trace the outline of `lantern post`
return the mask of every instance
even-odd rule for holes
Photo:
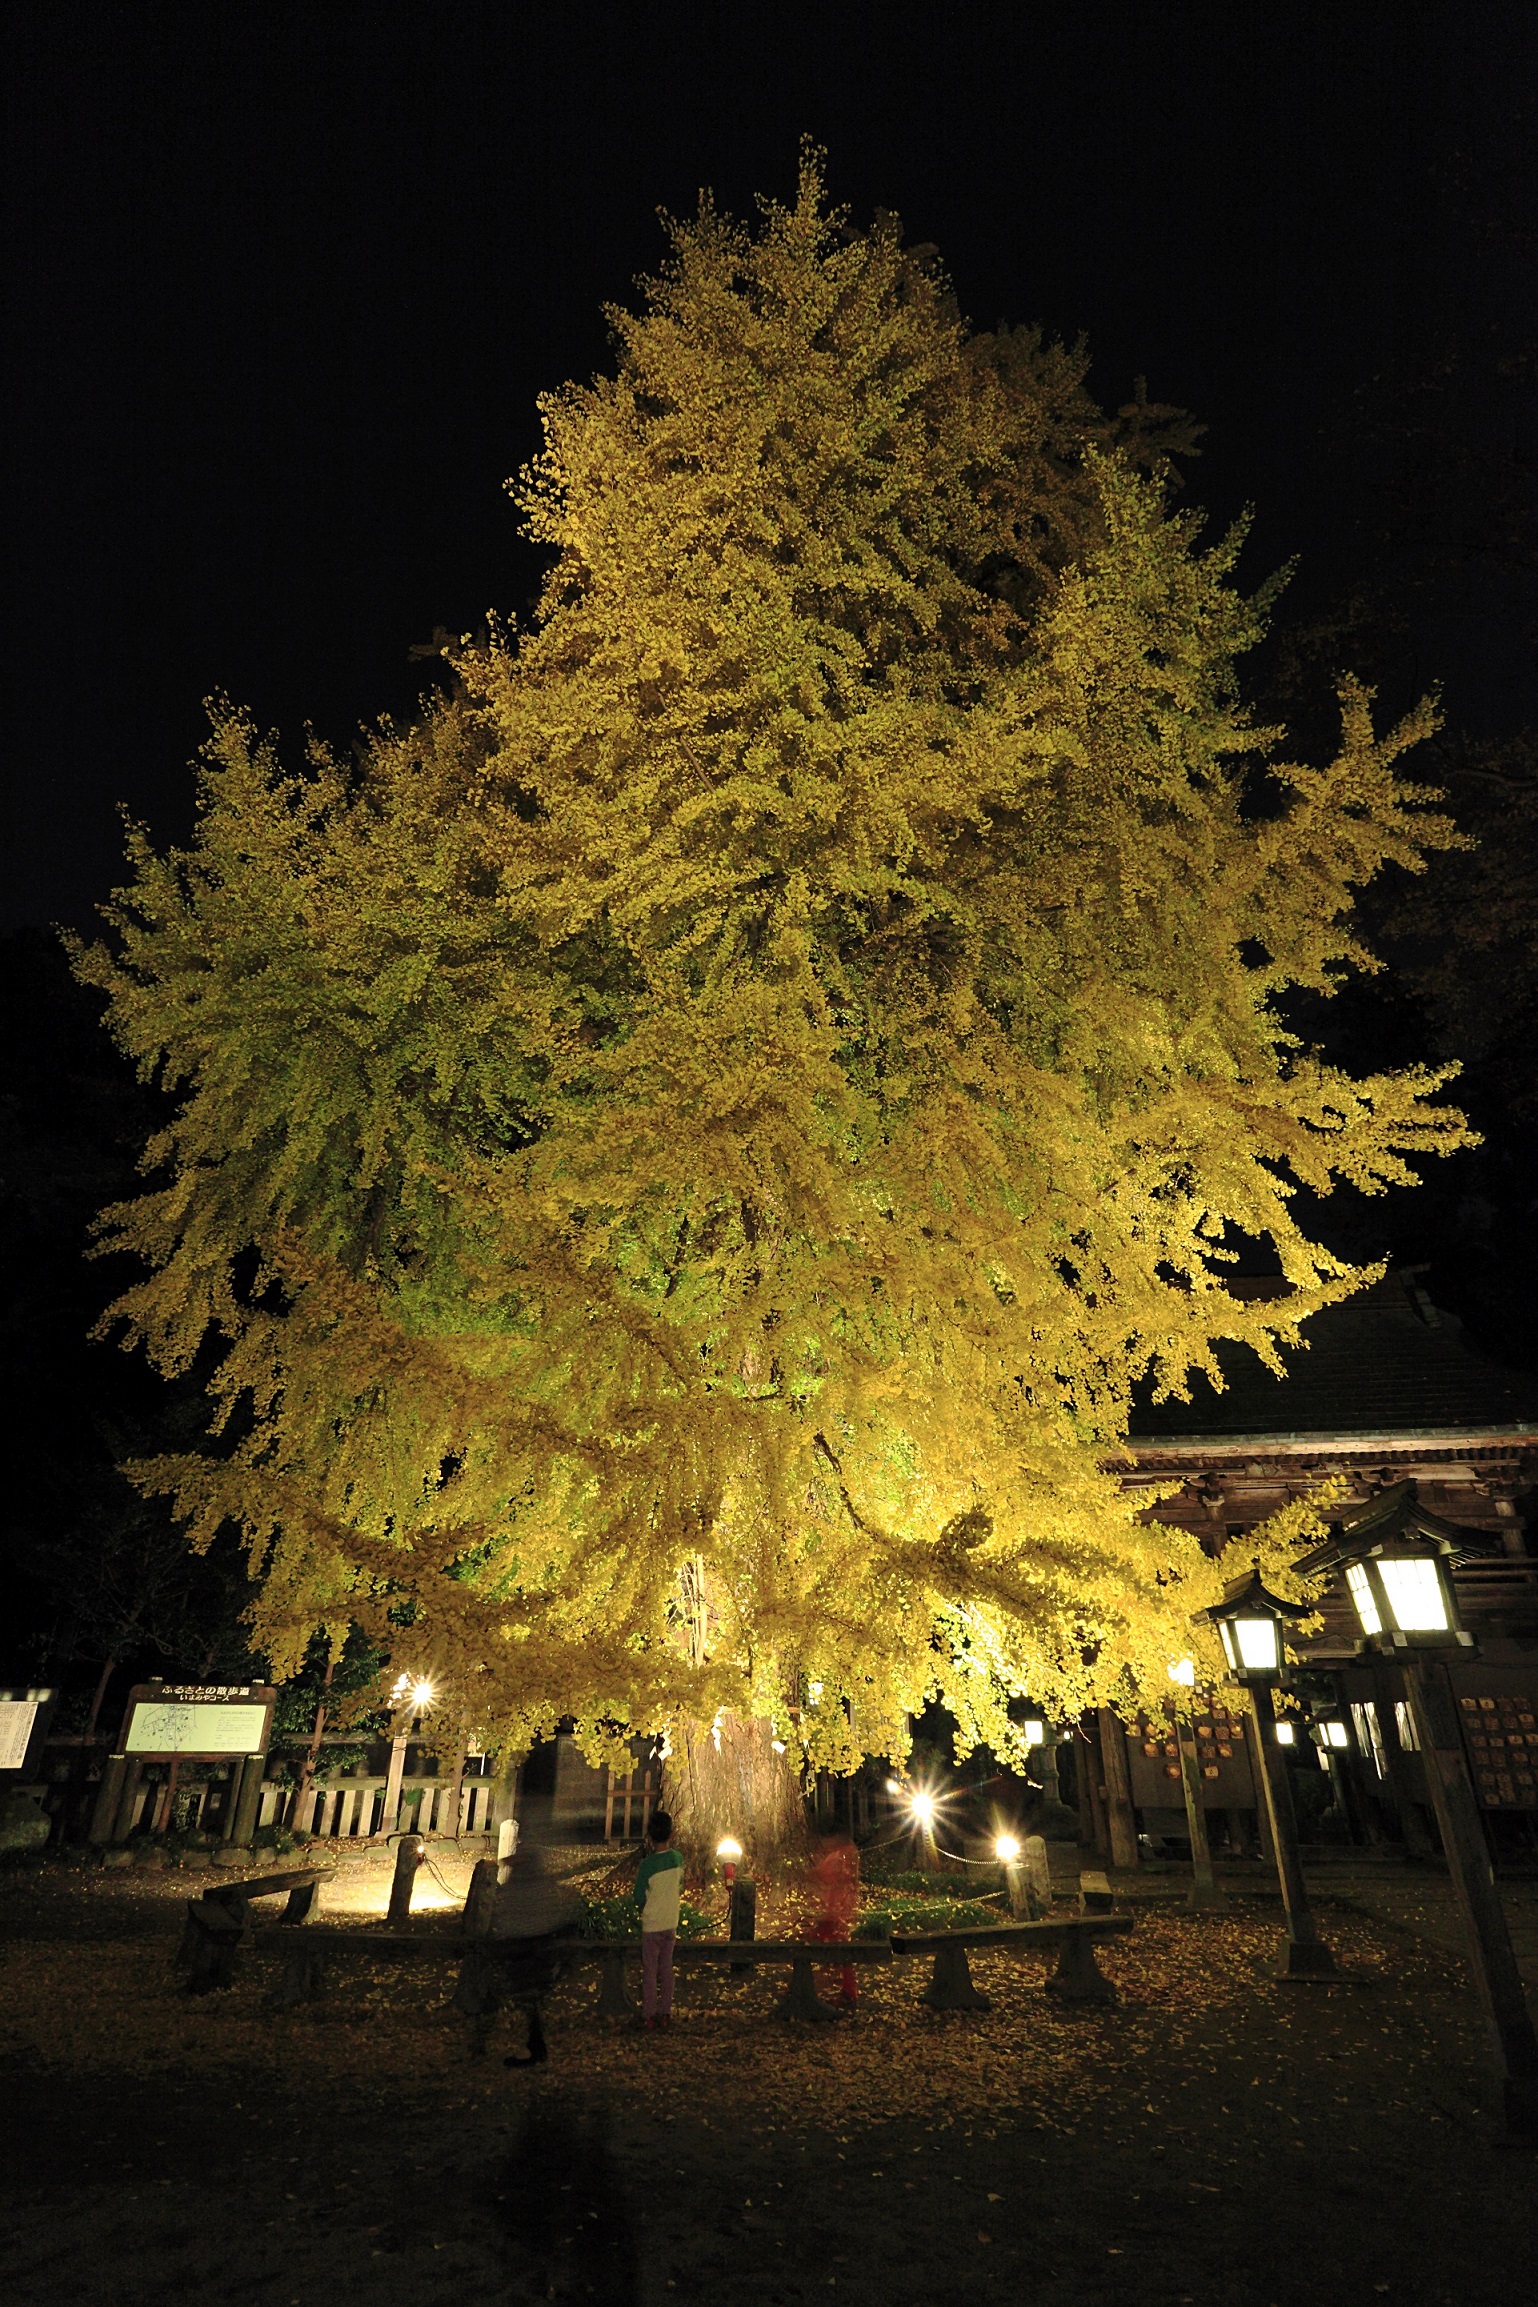
[[[1259,1799],[1266,1805],[1286,1920],[1287,1943],[1279,1974],[1285,1980],[1327,1979],[1337,1975],[1332,1950],[1319,1938],[1302,1871],[1295,1816],[1285,1757],[1278,1740],[1273,1693],[1284,1667],[1283,1625],[1311,1616],[1309,1609],[1271,1594],[1262,1583],[1257,1566],[1248,1579],[1231,1585],[1222,1602],[1195,1616],[1216,1628],[1233,1678],[1248,1691],[1253,1716]]]
[[[1461,1915],[1475,1984],[1493,2043],[1506,2128],[1515,2138],[1538,2139],[1538,2046],[1465,1756],[1448,1665],[1478,1654],[1473,1638],[1461,1625],[1450,1567],[1455,1554],[1483,1551],[1479,1538],[1420,1507],[1411,1482],[1396,1485],[1339,1525],[1326,1544],[1299,1564],[1300,1570],[1342,1572],[1367,1652],[1397,1660],[1424,1764],[1426,1783]]]
[[[1227,1907],[1227,1897],[1216,1882],[1207,1828],[1201,1766],[1192,1711],[1195,1676],[1194,1662],[1187,1657],[1171,1662],[1167,1672],[1181,1694],[1170,1701],[1178,1748],[1192,1864],[1192,1883],[1187,1902],[1194,1911],[1221,1911]]]

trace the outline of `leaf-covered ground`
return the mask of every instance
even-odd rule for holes
[[[920,2003],[927,1964],[862,1968],[859,2012],[838,2025],[792,2030],[772,2015],[784,1976],[683,1975],[675,2029],[664,2037],[595,2017],[591,1970],[560,1985],[549,2000],[550,2065],[509,2071],[501,2056],[523,2033],[510,2015],[478,2062],[448,1996],[453,1970],[339,1959],[326,2001],[282,2011],[263,2004],[277,1966],[254,1958],[230,1993],[187,2000],[171,1965],[184,1886],[44,1870],[0,1883],[5,1949],[3,2043],[14,2130],[5,2267],[17,2307],[233,2301],[273,2307],[359,2302],[745,2302],[851,2301],[929,2307],[1028,2301],[1057,2307],[1235,2307],[1508,2306],[1529,2288],[1535,2158],[1497,2145],[1472,1995],[1443,1954],[1341,1905],[1322,1910],[1348,1982],[1327,1988],[1283,1986],[1267,1974],[1280,1935],[1274,1908],[1256,1901],[1217,1921],[1150,1904],[1101,1957],[1121,1996],[1114,2010],[1063,2008],[1042,1992],[1042,1964],[994,1955],[973,1963],[991,2013],[937,2016]]]

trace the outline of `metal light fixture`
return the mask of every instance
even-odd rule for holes
[[[1234,1583],[1227,1590],[1223,1601],[1195,1614],[1197,1621],[1215,1626],[1231,1673],[1242,1685],[1271,1685],[1279,1681],[1284,1666],[1283,1627],[1313,1616],[1310,1606],[1291,1603],[1271,1593],[1263,1584],[1257,1565],[1248,1578]]]
[[[737,1866],[743,1855],[743,1847],[734,1837],[726,1836],[717,1844],[716,1856],[722,1862],[724,1883],[729,1893],[734,1883]]]
[[[1015,1836],[1008,1834],[1000,1834],[995,1840],[994,1849],[996,1858],[1007,1867],[1020,1859],[1021,1853],[1021,1844]]]
[[[1341,1519],[1327,1542],[1297,1565],[1304,1572],[1341,1572],[1365,1646],[1391,1655],[1430,1651],[1454,1656],[1474,1649],[1473,1638],[1462,1626],[1450,1572],[1453,1562],[1495,1548],[1483,1533],[1462,1529],[1421,1507],[1411,1482],[1399,1483]]]

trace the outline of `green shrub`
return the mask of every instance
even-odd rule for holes
[[[987,1927],[1002,1920],[998,1907],[979,1900],[906,1898],[898,1896],[862,1911],[855,1925],[854,1936],[864,1939],[884,1938],[901,1931],[930,1931]]]
[[[866,1855],[862,1864],[862,1878],[870,1887],[882,1891],[924,1892],[932,1896],[975,1897],[1002,1887],[1002,1871],[995,1863],[972,1864],[924,1869],[900,1866],[879,1852],[873,1856]]]
[[[640,1911],[632,1897],[624,1893],[607,1898],[585,1897],[579,1927],[582,1937],[624,1939],[640,1936]],[[686,1900],[680,1903],[678,1931],[679,1938],[691,1938],[709,1934],[711,1927],[710,1918]]]

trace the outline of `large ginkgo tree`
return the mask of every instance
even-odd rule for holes
[[[1157,1687],[1224,1567],[1132,1504],[1108,1471],[1138,1380],[1176,1389],[1228,1339],[1268,1354],[1363,1280],[1299,1230],[1294,1191],[1407,1182],[1410,1156],[1461,1141],[1434,1072],[1347,1078],[1288,1033],[1283,1003],[1371,963],[1352,932],[1353,893],[1451,834],[1396,766],[1430,716],[1379,733],[1366,695],[1347,685],[1335,758],[1306,767],[1245,712],[1236,670],[1268,607],[1236,583],[1237,536],[1207,540],[1172,488],[1188,428],[1141,397],[1108,417],[1086,395],[1084,358],[1027,331],[969,334],[933,256],[829,211],[811,158],[795,199],[743,227],[704,207],[615,329],[614,373],[545,401],[545,450],[516,486],[551,567],[535,621],[450,650],[450,683],[414,724],[289,770],[236,710],[216,709],[193,845],[164,856],[139,836],[103,942],[78,955],[123,1046],[176,1094],[175,1118],[147,1152],[145,1191],[106,1220],[146,1269],[112,1316],[168,1372],[206,1358],[224,1426],[217,1451],[137,1469],[176,1497],[196,1544],[237,1523],[262,1577],[257,1634],[281,1676],[320,1630],[365,1625],[488,1736],[518,1741],[573,1716],[591,1753],[636,1730],[667,1733],[686,1802],[714,1768],[903,1753],[908,1714],[938,1695],[970,1739],[1009,1749],[1011,1697],[1061,1713]],[[1270,1243],[1292,1294],[1258,1303],[1223,1287],[1236,1237]],[[743,1825],[772,1837],[793,1779],[768,1765]]]

